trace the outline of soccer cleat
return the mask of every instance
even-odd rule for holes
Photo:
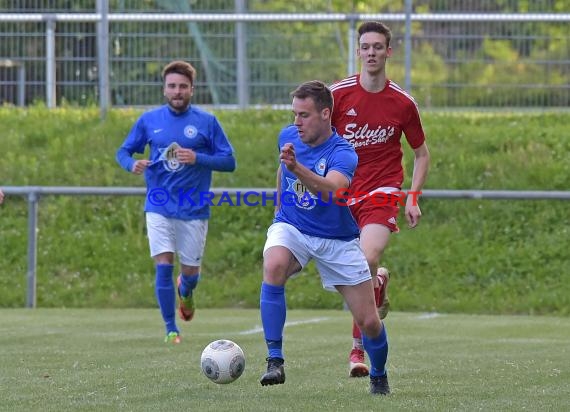
[[[380,319],[384,319],[387,315],[390,307],[390,304],[387,292],[390,275],[389,271],[385,267],[380,267],[377,271],[377,277],[379,282],[380,288],[380,297],[379,301],[378,312]]]
[[[261,376],[260,382],[262,386],[280,384],[285,383],[284,360],[280,358],[267,358],[266,360],[268,363],[267,368],[267,372]]]
[[[179,299],[179,305],[178,310],[180,318],[185,321],[189,321],[193,318],[195,310],[194,302],[192,294],[186,297],[182,297],[180,293],[181,275],[179,275],[177,279],[177,292]]]
[[[365,363],[365,358],[364,351],[356,348],[353,348],[350,353],[349,362],[349,377],[364,377],[369,375],[369,371],[368,367]]]
[[[388,382],[387,375],[383,376],[376,377],[370,376],[370,393],[374,395],[386,395],[390,394],[390,388]]]
[[[181,343],[181,338],[178,332],[172,331],[166,335],[164,342],[167,343],[177,344]]]

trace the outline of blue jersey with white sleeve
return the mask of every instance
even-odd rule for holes
[[[281,182],[280,207],[273,222],[283,222],[291,224],[304,234],[317,237],[346,240],[351,240],[359,236],[359,229],[348,207],[332,199],[328,199],[322,194],[314,194],[309,191],[296,176],[281,164]],[[297,161],[318,175],[325,176],[332,170],[338,171],[347,177],[350,184],[357,164],[358,158],[354,148],[334,131],[333,135],[319,146],[313,147],[304,144],[300,139],[297,128],[292,125],[283,129],[279,136],[279,149],[286,143],[293,143]]]
[[[136,160],[132,157],[134,153],[144,153],[146,146],[149,145],[149,159],[152,163],[145,169],[145,178],[147,189],[145,211],[157,213],[167,217],[185,220],[208,219],[210,214],[212,170],[232,172],[236,166],[233,148],[217,119],[214,115],[192,105],[184,112],[175,112],[167,104],[144,113],[135,123],[116,155],[116,160],[126,171],[131,171]],[[182,164],[177,160],[174,152],[177,147],[192,149],[196,154],[196,164]]]

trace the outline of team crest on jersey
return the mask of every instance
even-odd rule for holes
[[[317,197],[312,194],[302,183],[299,179],[293,179],[288,177],[286,178],[288,185],[287,192],[293,192],[295,196],[294,202],[297,207],[304,209],[309,210],[313,209],[316,205],[316,201]],[[291,200],[288,201],[291,202]]]
[[[326,169],[326,159],[323,158],[318,161],[318,162],[315,166],[315,170],[318,175],[323,176],[324,176]]]
[[[192,139],[196,137],[198,133],[197,129],[196,127],[192,125],[189,125],[184,128],[184,135],[188,138]]]
[[[185,166],[177,159],[176,153],[176,149],[182,147],[178,143],[174,142],[167,147],[163,149],[159,149],[160,154],[159,161],[162,161],[165,169],[170,172],[177,172]]]

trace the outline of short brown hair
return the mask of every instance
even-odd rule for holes
[[[163,82],[168,74],[174,73],[182,75],[186,77],[190,80],[191,85],[194,85],[194,80],[196,76],[196,71],[194,67],[190,63],[183,61],[173,61],[168,64],[163,68],[162,75]]]
[[[392,35],[391,30],[388,26],[383,23],[375,21],[369,21],[361,24],[358,29],[358,41],[362,35],[369,32],[375,32],[384,35],[386,38],[386,48],[390,45]]]
[[[309,98],[309,97],[313,99],[316,108],[320,111],[326,108],[332,111],[333,107],[333,97],[331,91],[326,85],[326,84],[318,80],[312,80],[299,85],[290,95],[301,99]]]

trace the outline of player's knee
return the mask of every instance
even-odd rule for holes
[[[275,260],[267,259],[265,259],[263,263],[263,270],[264,276],[272,276],[276,273],[281,272],[279,271],[284,271],[285,267],[283,264]]]
[[[263,281],[270,284],[277,285],[281,285],[285,284],[286,280],[286,265],[282,264],[279,262],[271,260],[265,260],[263,264]]]
[[[377,337],[381,330],[381,323],[376,313],[374,313],[375,316],[368,315],[363,319],[359,322],[357,322],[361,330],[366,336],[371,337]]]

